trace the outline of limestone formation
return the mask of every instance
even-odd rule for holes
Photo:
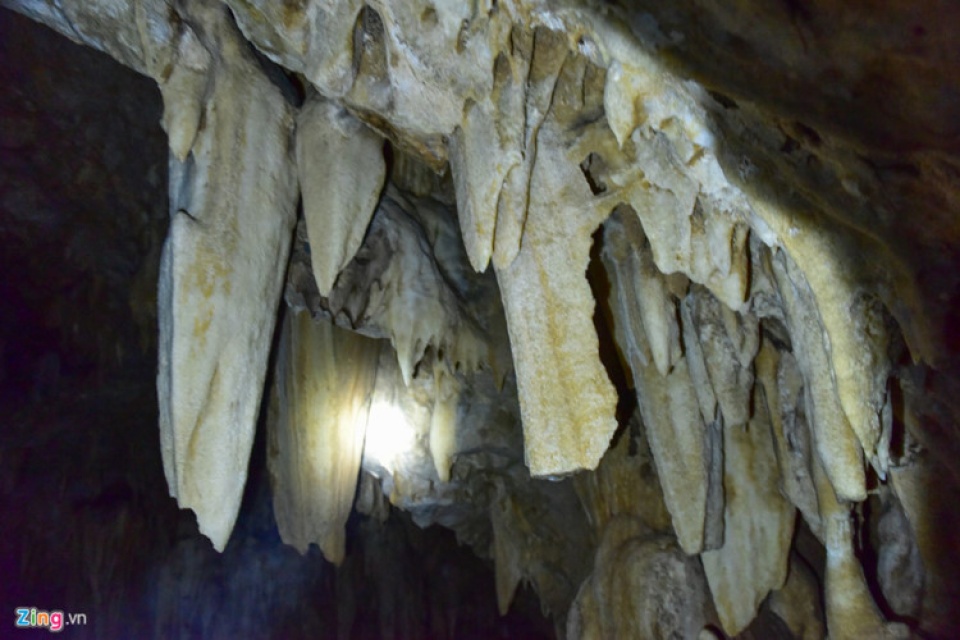
[[[531,177],[530,198],[523,243],[511,266],[497,270],[509,330],[525,434],[527,461],[533,475],[548,475],[595,467],[607,447],[616,425],[613,416],[616,401],[614,391],[596,355],[599,346],[591,321],[595,305],[586,276],[592,233],[602,221],[602,213],[592,210],[588,185],[580,178],[578,168],[565,160],[557,138],[558,130],[540,129],[537,160]]]
[[[295,216],[297,185],[289,140],[293,125],[293,112],[278,90],[265,78],[225,12],[213,10],[203,13],[205,35],[220,47],[217,66],[210,68],[200,116],[204,122],[184,160],[172,157],[170,191],[171,225],[162,260],[159,289],[160,345],[158,383],[160,402],[160,428],[164,465],[170,491],[183,507],[195,510],[200,528],[221,551],[228,539],[240,505],[263,388],[270,346]]]
[[[937,92],[906,91],[907,68],[934,74],[953,31],[920,21],[938,14],[926,2],[899,27],[876,26],[889,39],[917,38],[875,54],[834,26],[871,18],[858,9],[748,3],[708,8],[696,3],[541,2],[537,0],[458,2],[174,0],[3,0],[12,7],[154,79],[161,90],[170,154],[170,226],[159,279],[159,389],[162,456],[170,492],[222,551],[239,509],[283,290],[285,305],[270,410],[271,468],[277,524],[285,541],[304,553],[313,542],[334,562],[344,561],[344,526],[360,483],[358,510],[378,516],[403,508],[420,527],[439,522],[495,565],[499,611],[506,614],[521,582],[531,585],[569,638],[734,636],[771,621],[800,638],[905,637],[908,623],[927,634],[946,627],[942,611],[951,594],[925,492],[951,460],[911,454],[952,420],[948,401],[922,408],[928,390],[950,394],[924,378],[931,365],[948,366],[935,347],[958,298],[949,259],[960,240],[947,215],[956,205],[956,68]],[[884,72],[901,83],[882,94],[896,126],[854,120],[843,105],[860,105]],[[952,229],[943,241],[922,229],[905,238],[914,200],[924,215]],[[924,303],[926,277],[944,279],[943,302]],[[764,23],[783,37],[764,41]]]
[[[311,544],[317,544],[328,560],[340,565],[345,555],[345,526],[351,510],[357,483],[380,352],[380,342],[340,329],[325,321],[314,322],[306,311],[288,313],[282,329],[274,386],[270,404],[268,465],[274,497],[274,511],[281,537],[303,555]]]
[[[626,232],[631,223],[621,225],[615,217],[609,221],[605,231],[605,255],[617,299],[612,301],[619,342],[626,355],[636,385],[639,407],[664,493],[664,499],[673,519],[673,525],[681,546],[687,554],[703,551],[709,475],[708,434],[686,360],[681,359],[668,375],[662,375],[655,363],[649,341],[642,328],[641,314],[637,310],[643,291],[639,283],[644,277],[655,277],[649,252],[643,245],[631,244]],[[633,241],[644,242],[642,236]]]
[[[313,270],[319,292],[328,296],[340,272],[356,254],[376,207],[385,178],[382,138],[354,118],[341,107],[324,99],[317,94],[312,94],[299,113],[297,125],[297,163],[304,213],[310,243]]]
[[[706,551],[701,555],[707,580],[724,630],[732,636],[739,634],[756,616],[759,606],[771,590],[781,589],[786,579],[788,555],[794,531],[795,510],[780,493],[777,486],[778,472],[769,415],[762,392],[758,392],[756,414],[750,422],[742,425],[728,424],[724,425],[724,487],[726,492],[723,546],[713,551]]]
[[[598,550],[594,573],[583,583],[568,617],[567,630],[568,637],[587,638],[612,638],[629,637],[663,639],[674,637],[695,638],[703,629],[708,619],[704,596],[703,575],[697,563],[678,549],[672,540],[644,534],[643,526],[635,520],[622,517],[611,521]]]

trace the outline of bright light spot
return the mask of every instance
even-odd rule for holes
[[[364,455],[380,465],[392,474],[396,469],[398,457],[414,449],[417,433],[401,408],[391,402],[375,398],[372,403],[368,419]]]

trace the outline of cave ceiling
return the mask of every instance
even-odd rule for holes
[[[958,589],[948,567],[957,557],[955,519],[947,505],[960,486],[955,473],[960,305],[960,50],[954,45],[960,11],[950,2],[648,2],[209,0],[0,0],[6,6],[102,52],[157,82],[168,146],[169,229],[160,256],[156,304],[160,444],[168,489],[219,551],[226,546],[238,515],[259,416],[265,415],[274,514],[283,540],[303,553],[314,543],[333,564],[345,560],[345,524],[353,509],[378,519],[397,506],[421,526],[440,523],[496,567],[496,595],[503,614],[521,583],[530,585],[566,637],[735,637],[762,615],[775,617],[792,637],[873,638],[948,633]]]

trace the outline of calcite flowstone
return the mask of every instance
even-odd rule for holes
[[[904,624],[886,622],[870,594],[862,568],[856,557],[854,547],[854,526],[850,505],[839,501],[819,460],[814,462],[814,476],[818,494],[826,553],[824,597],[826,622],[830,637],[842,640],[866,637],[891,640],[909,638],[909,631]]]
[[[727,9],[704,8],[704,3],[385,2],[331,1],[0,0],[153,77],[163,94],[171,155],[171,224],[160,281],[160,419],[164,466],[172,495],[197,513],[201,529],[222,550],[239,506],[300,182],[311,267],[298,297],[323,322],[323,338],[304,316],[292,316],[280,355],[284,418],[275,424],[277,509],[283,535],[300,548],[317,541],[334,560],[342,554],[342,522],[356,477],[358,407],[336,425],[331,370],[362,388],[372,375],[343,363],[357,336],[333,337],[332,324],[393,342],[377,356],[364,460],[392,502],[430,512],[469,473],[482,488],[461,501],[482,518],[495,561],[500,608],[506,610],[518,582],[529,579],[558,616],[565,612],[581,579],[567,546],[575,526],[542,526],[552,515],[521,490],[520,411],[526,464],[534,476],[557,476],[597,466],[617,430],[616,412],[636,400],[641,421],[611,454],[621,457],[641,432],[659,478],[642,492],[615,488],[637,463],[619,458],[576,487],[594,536],[579,549],[600,543],[594,568],[569,615],[570,636],[709,636],[701,606],[709,588],[726,632],[744,630],[771,589],[769,609],[799,636],[818,636],[821,612],[789,606],[790,597],[817,598],[820,587],[800,568],[783,584],[796,506],[826,552],[824,619],[833,638],[896,636],[903,628],[885,623],[868,590],[853,541],[864,541],[850,514],[877,487],[876,579],[889,607],[929,621],[944,602],[937,569],[940,506],[927,514],[930,469],[892,451],[904,425],[891,362],[934,358],[918,276],[950,271],[948,260],[906,266],[909,243],[895,239],[907,206],[949,211],[956,193],[887,189],[887,182],[948,184],[956,169],[951,146],[950,76],[926,113],[916,113],[920,87],[873,114],[854,109],[888,79],[950,65],[943,25],[914,23],[888,6],[859,38],[898,45],[867,60],[859,41],[841,69],[834,60],[853,40],[825,36],[862,13],[782,3],[734,3]],[[482,443],[475,408],[499,401],[509,392],[510,447],[462,451],[463,442]],[[313,438],[349,441],[348,456],[288,444]],[[437,174],[414,176],[416,197],[398,187],[411,156]],[[500,294],[506,319],[477,311]],[[615,346],[597,328],[606,312],[613,318]],[[469,376],[489,366],[497,380],[478,387]],[[805,110],[761,112],[750,96],[769,107],[793,103]],[[832,73],[844,83],[803,95]],[[768,39],[788,22],[790,36],[773,47]],[[463,276],[493,266],[485,284]],[[632,511],[623,503],[630,494],[650,503]],[[457,466],[474,453],[490,465]],[[910,135],[934,148],[913,153]],[[695,82],[685,64],[711,72]],[[842,123],[818,132],[828,114]],[[922,2],[915,15],[934,15]]]
[[[268,459],[275,516],[282,540],[304,554],[311,543],[316,543],[329,561],[339,565],[345,554],[345,526],[352,507],[358,478],[371,400],[383,343],[339,328],[324,320],[313,321],[308,312],[287,312],[281,336],[268,423]]]
[[[629,49],[630,59],[619,58],[610,65],[604,90],[605,116],[620,148],[615,151],[608,146],[597,150],[612,167],[608,183],[621,189],[621,198],[633,208],[643,225],[658,269],[665,274],[683,273],[693,281],[703,285],[730,309],[738,310],[744,301],[748,284],[749,261],[747,239],[750,230],[751,208],[743,194],[729,184],[715,158],[716,141],[710,129],[702,98],[695,87],[666,81],[667,71],[643,49]]]
[[[859,501],[866,497],[866,483],[861,446],[840,404],[834,376],[829,374],[832,369],[829,343],[824,331],[815,299],[802,273],[785,252],[779,252],[772,261],[773,269],[783,302],[784,312],[793,342],[796,359],[804,381],[806,414],[811,424],[816,451],[838,497],[844,500]]]
[[[791,333],[806,343],[800,355],[802,367],[816,365],[821,378],[827,377],[833,389],[829,401],[823,383],[807,382],[816,397],[817,411],[828,413],[823,419],[815,418],[817,436],[832,440],[820,450],[828,472],[840,495],[848,499],[862,500],[864,495],[856,478],[842,478],[834,468],[834,455],[826,452],[828,448],[841,450],[840,456],[854,456],[853,444],[840,441],[848,439],[840,433],[849,429],[856,437],[856,455],[865,455],[884,477],[889,461],[888,443],[882,443],[880,417],[891,367],[887,353],[890,338],[885,313],[876,293],[863,285],[863,273],[869,270],[857,256],[859,247],[850,246],[846,238],[811,215],[790,215],[784,210],[757,199],[754,208],[781,238],[792,286],[788,286],[780,274],[784,267],[775,267],[791,325]],[[802,298],[802,313],[791,299],[795,296]],[[808,366],[802,362],[804,356],[812,359]],[[823,343],[823,352],[812,340]],[[900,265],[891,265],[892,271]]]

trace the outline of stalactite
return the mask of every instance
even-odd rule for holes
[[[274,513],[282,539],[304,555],[312,543],[317,544],[329,561],[340,565],[345,555],[345,527],[354,499],[381,346],[379,342],[336,327],[324,320],[314,322],[306,311],[288,313],[282,329],[268,423],[269,436],[268,463],[274,500]]]
[[[340,272],[356,254],[376,207],[384,184],[386,169],[383,154],[383,139],[354,118],[342,108],[313,93],[298,114],[296,151],[304,214],[310,243],[313,272],[320,294],[328,297]]]
[[[920,314],[920,274],[951,271],[932,258],[907,259],[912,243],[897,239],[907,205],[954,170],[945,147],[916,153],[909,144],[883,154],[840,126],[817,132],[786,107],[776,79],[713,64],[770,48],[791,87],[819,60],[805,39],[827,47],[810,15],[839,18],[823,6],[792,16],[804,55],[789,37],[782,46],[702,48],[718,33],[738,44],[766,36],[739,33],[745,8],[701,10],[720,22],[705,30],[683,1],[674,8],[698,30],[663,31],[673,14],[575,2],[553,7],[530,2],[427,3],[213,0],[175,6],[153,0],[104,3],[5,1],[158,81],[171,156],[171,224],[160,273],[158,391],[164,468],[171,493],[221,550],[228,540],[242,495],[284,275],[288,319],[281,338],[271,422],[274,498],[281,535],[302,552],[313,542],[334,562],[344,558],[343,529],[362,468],[360,509],[382,515],[387,502],[409,511],[415,524],[442,523],[495,562],[498,608],[506,613],[521,582],[529,582],[571,637],[659,637],[748,632],[754,619],[776,620],[799,637],[902,637],[906,627],[885,620],[866,583],[875,579],[889,611],[928,626],[947,597],[923,489],[932,483],[929,459],[911,457],[907,435],[937,431],[916,416],[926,385],[909,383],[910,402],[900,399],[909,359],[931,361],[936,314]],[[794,527],[826,553],[826,566],[809,569]],[[854,547],[866,539],[877,560],[866,574]],[[381,631],[419,627],[384,610]],[[928,198],[940,209],[956,195],[945,186]],[[299,194],[304,218],[287,260]],[[758,9],[751,20],[779,25],[780,13]],[[908,61],[879,52],[892,74]],[[304,89],[302,107],[286,98],[292,86]],[[846,70],[815,68],[818,80]],[[887,186],[898,175],[916,190]]]
[[[224,12],[211,9],[201,14],[205,29],[221,46],[218,65],[212,70],[202,115],[204,123],[185,160],[171,159],[171,224],[162,259],[159,289],[160,346],[158,384],[162,452],[169,489],[182,507],[194,509],[201,529],[220,550],[226,544],[239,508],[253,439],[294,220],[297,190],[289,139],[293,124],[293,112],[275,86],[265,77]],[[179,102],[166,106],[176,110]]]
[[[724,537],[723,546],[714,551],[706,551],[701,555],[707,580],[724,629],[729,635],[737,635],[754,619],[761,603],[771,591],[782,588],[787,576],[787,562],[794,532],[795,508],[781,496],[777,486],[779,477],[770,422],[770,414],[761,390],[754,396],[755,416],[746,424],[724,424],[723,435],[725,471],[723,480],[726,494]]]

